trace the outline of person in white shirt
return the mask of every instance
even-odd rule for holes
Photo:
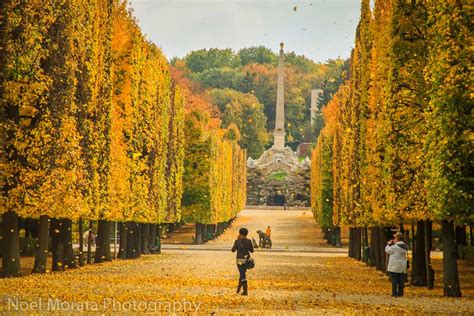
[[[403,241],[403,235],[401,232],[397,232],[394,236],[394,239],[390,240],[387,244],[385,251],[389,255],[389,259],[387,271],[390,273],[392,284],[392,296],[397,297],[403,296],[404,290],[404,284],[406,276],[407,270],[407,255],[408,247]]]

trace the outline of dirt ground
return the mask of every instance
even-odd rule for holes
[[[436,273],[436,286],[434,290],[408,286],[404,298],[391,298],[388,278],[374,269],[347,257],[344,249],[328,248],[321,238],[321,231],[315,224],[309,211],[286,211],[248,210],[243,212],[230,228],[217,240],[201,246],[164,244],[163,254],[143,256],[137,260],[107,262],[64,272],[33,275],[11,279],[0,279],[0,312],[14,312],[16,307],[29,307],[22,312],[35,312],[34,303],[41,306],[41,311],[55,312],[62,311],[75,312],[81,309],[92,313],[133,312],[196,312],[200,314],[342,314],[406,313],[410,314],[451,313],[474,314],[474,268],[463,261],[459,262],[461,285],[464,297],[460,299],[442,297],[442,280],[441,261],[435,258],[433,263]],[[235,255],[229,250],[239,228],[245,226],[253,233],[258,229],[264,229],[268,224],[272,227],[273,250],[257,250],[254,256],[257,266],[248,273],[249,285],[249,297],[243,297],[235,293],[238,273],[235,264]],[[21,260],[24,267],[30,264],[32,259]]]

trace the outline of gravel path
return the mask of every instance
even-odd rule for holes
[[[309,211],[279,211],[249,210],[243,212],[233,225],[217,240],[202,246],[168,245],[161,255],[143,256],[140,260],[116,261],[63,272],[0,280],[0,311],[14,312],[16,298],[31,308],[25,312],[35,312],[30,303],[42,302],[42,311],[56,312],[69,310],[50,310],[47,301],[56,300],[73,313],[77,312],[81,303],[84,310],[94,314],[106,312],[157,312],[184,311],[202,314],[308,314],[353,314],[406,313],[410,314],[449,313],[474,314],[474,269],[461,262],[461,283],[465,297],[461,299],[442,298],[440,260],[434,260],[434,266],[437,271],[436,288],[431,291],[421,288],[407,287],[405,298],[391,298],[389,294],[389,282],[386,276],[332,248],[327,249]],[[225,250],[230,248],[239,227],[246,226],[252,232],[267,226],[272,226],[274,246],[281,251],[258,250],[254,255],[257,267],[248,273],[250,296],[244,297],[234,294],[238,274],[233,253]]]

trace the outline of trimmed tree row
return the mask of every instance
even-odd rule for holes
[[[349,226],[349,256],[376,266],[380,271],[385,271],[386,259],[384,248],[396,229],[412,239],[412,284],[433,288],[434,276],[430,258],[432,247],[433,224],[440,227],[443,253],[443,283],[445,296],[461,297],[457,267],[458,245],[467,245],[466,228],[474,222],[474,177],[471,157],[473,148],[472,103],[469,92],[472,63],[468,56],[470,21],[473,7],[466,1],[405,1],[376,0],[372,11],[369,0],[362,0],[360,21],[357,28],[355,46],[350,59],[350,72],[346,81],[323,111],[325,124],[312,155],[312,205],[316,218],[323,228]]]
[[[146,40],[125,3],[113,1],[60,1],[46,4],[32,1],[7,1],[0,6],[0,45],[4,48],[0,56],[0,85],[2,116],[1,134],[2,140],[2,200],[0,210],[2,214],[2,274],[6,277],[19,275],[20,259],[19,234],[20,224],[27,220],[33,221],[37,227],[34,272],[46,272],[46,259],[51,249],[53,261],[52,270],[63,270],[87,263],[111,260],[111,235],[118,221],[120,241],[119,258],[135,258],[141,253],[148,253],[157,235],[158,225],[180,221],[184,151],[184,97],[171,78],[168,63],[158,47]],[[97,222],[97,233],[95,259],[91,254],[91,240],[84,240],[83,233],[92,227]],[[73,251],[72,235],[75,222],[78,226],[80,248],[78,261]],[[87,244],[87,258],[83,257],[82,249]]]

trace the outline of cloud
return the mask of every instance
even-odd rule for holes
[[[287,49],[320,61],[339,56],[348,57],[352,47],[356,24],[358,20],[360,3],[356,0],[333,0],[299,1],[261,0],[257,1],[245,0],[154,0],[132,0],[131,4],[142,28],[149,38],[160,46],[168,57],[183,56],[191,50],[214,47],[223,48],[229,47],[235,50],[245,47],[257,45],[264,45],[276,51],[280,41],[285,41]],[[298,11],[293,10],[295,3],[298,3]]]

